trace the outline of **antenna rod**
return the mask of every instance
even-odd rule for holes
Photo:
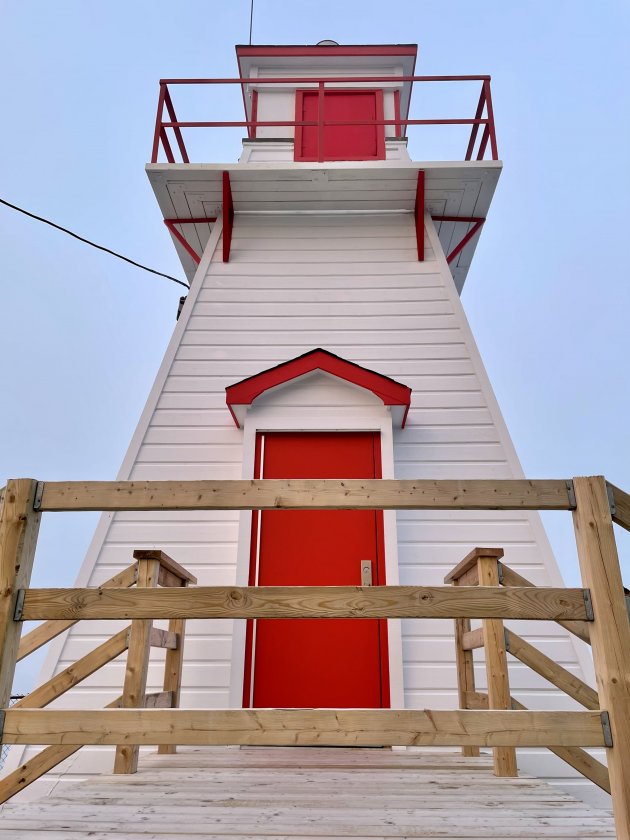
[[[250,16],[249,39],[249,44],[251,47],[252,41],[252,36],[253,18],[254,4],[254,0],[251,0],[250,11]]]

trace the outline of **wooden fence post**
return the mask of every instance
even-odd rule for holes
[[[460,709],[467,709],[467,693],[475,691],[474,659],[472,650],[463,650],[463,635],[471,630],[471,620],[467,618],[458,618],[453,620],[455,625],[455,648],[459,705]],[[466,757],[475,757],[480,755],[479,747],[463,746],[462,755]],[[452,585],[459,586],[459,579],[454,579]]]
[[[502,619],[484,619],[482,622],[488,690],[489,709],[496,709],[500,710],[511,709],[511,702],[508,673],[504,625]],[[518,775],[515,749],[511,747],[494,747],[493,752],[494,772],[496,776],[506,776],[513,777]],[[498,563],[500,558],[495,551],[493,556],[486,556],[479,554],[477,558],[479,585],[499,587]],[[504,556],[502,550],[499,556]]]
[[[616,830],[618,840],[630,840],[630,630],[606,484],[602,476],[574,478],[573,482],[576,502],[573,518],[583,584],[590,590],[594,618],[589,628],[601,710],[608,714],[612,736],[612,747],[606,748]]]
[[[140,708],[144,703],[150,654],[152,619],[133,619],[131,627],[121,707],[126,708]],[[119,745],[116,749],[114,773],[120,774],[135,773],[138,765],[139,747],[132,745]],[[138,560],[138,587],[157,587],[159,578],[160,564],[158,559]]]
[[[22,624],[15,619],[18,590],[29,587],[41,515],[33,509],[38,482],[31,479],[8,480],[0,511],[0,709],[8,708],[16,663]]]
[[[177,633],[178,643],[176,649],[167,649],[165,657],[165,665],[163,690],[171,692],[172,699],[171,704],[172,708],[178,708],[180,703],[185,633],[186,619],[170,619],[168,627],[169,632]],[[158,746],[158,754],[175,754],[177,749],[176,745],[163,744]],[[181,580],[181,586],[188,586],[189,580]]]

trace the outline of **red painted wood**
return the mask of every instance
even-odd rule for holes
[[[230,257],[232,235],[234,214],[233,201],[230,180],[230,175],[228,171],[224,171],[222,178],[222,208],[223,212],[222,216],[223,222],[223,262],[228,262]]]
[[[244,705],[258,707],[356,707],[375,708],[389,706],[389,689],[386,622],[375,620],[306,620],[258,620],[250,623],[246,661]],[[267,585],[360,585],[360,560],[373,559],[373,585],[383,585],[385,581],[382,511],[265,511],[254,516],[250,584]],[[380,435],[369,433],[264,433],[262,478],[380,478]],[[260,530],[260,555],[256,569],[256,539],[258,526]],[[253,699],[250,694],[253,667]]]
[[[295,161],[370,160],[385,159],[384,127],[375,125],[354,125],[297,126],[295,137]],[[383,120],[383,90],[325,90],[296,90],[296,121],[319,122],[338,121]],[[323,102],[323,115],[320,115],[320,102]],[[323,135],[323,143],[318,142]]]
[[[234,405],[248,405],[268,389],[281,385],[315,370],[323,371],[369,390],[382,400],[385,405],[405,405],[405,418],[402,423],[403,428],[410,404],[411,392],[410,388],[390,378],[344,359],[321,348],[317,348],[291,360],[247,378],[226,388],[226,402],[238,426],[239,425],[233,410]]]

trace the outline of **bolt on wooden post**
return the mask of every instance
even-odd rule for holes
[[[511,708],[511,702],[505,641],[504,623],[502,619],[484,619],[482,623],[488,691],[488,709],[506,710]],[[476,549],[479,586],[500,586],[499,578],[498,563],[503,554],[503,549]],[[494,775],[513,777],[518,775],[515,749],[511,747],[494,747],[493,752]]]

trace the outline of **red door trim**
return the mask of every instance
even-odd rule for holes
[[[297,124],[295,128],[294,143],[294,162],[342,161],[348,160],[357,161],[384,160],[386,156],[385,143],[385,126],[376,125],[376,142],[377,150],[375,155],[365,156],[354,156],[350,158],[342,156],[323,157],[323,151],[317,156],[306,156],[302,155],[303,126]],[[325,95],[331,95],[349,93],[375,93],[375,108],[376,114],[375,121],[384,121],[384,94],[383,89],[375,88],[335,88],[325,89]],[[305,94],[314,94],[315,88],[296,89],[295,106],[295,123],[303,121],[303,100]]]
[[[379,635],[379,654],[381,697],[381,708],[391,708],[391,696],[389,670],[388,630],[387,619],[378,619]],[[251,708],[253,669],[253,651],[254,631],[253,620],[247,620],[246,624],[242,708]],[[383,512],[375,510],[376,542],[376,578],[373,582],[374,585],[386,585],[386,579],[384,525]],[[261,511],[252,511],[252,518],[248,586],[255,586],[257,577],[256,573],[258,534]],[[262,478],[262,442],[265,434],[273,434],[273,432],[256,432],[254,467],[254,478]],[[376,478],[382,478],[381,432],[373,432],[373,445],[374,473]],[[343,432],[330,432],[330,434],[343,434]],[[314,430],[325,434],[325,430]]]

